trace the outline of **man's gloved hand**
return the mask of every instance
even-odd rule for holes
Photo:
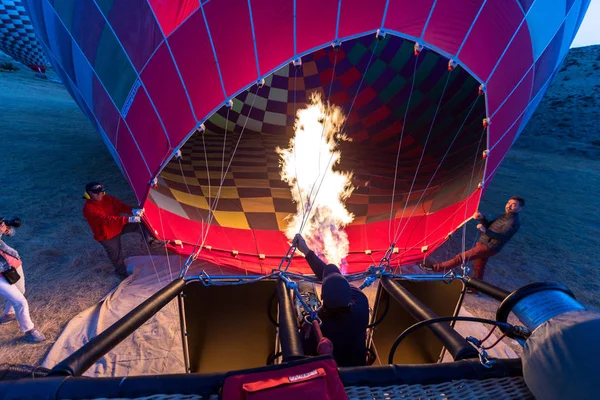
[[[299,251],[305,255],[307,255],[310,250],[304,239],[300,234],[296,234],[294,238],[293,243],[297,248]]]
[[[483,219],[483,214],[478,211],[474,213],[473,218],[477,220]]]
[[[128,222],[131,223],[139,223],[141,222],[141,218],[138,216],[132,216],[128,218]]]
[[[486,232],[486,228],[481,224],[478,224],[477,227],[477,229],[484,233]]]
[[[140,208],[142,209],[133,209],[132,212],[133,215],[136,216],[140,217],[143,216],[144,212],[145,212],[144,208]]]

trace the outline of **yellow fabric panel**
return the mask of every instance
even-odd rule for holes
[[[263,179],[234,179],[234,180],[236,187],[258,188],[270,188],[270,184],[269,180]]]
[[[180,173],[179,175],[166,172],[162,172],[161,175],[164,179],[169,180],[175,182],[184,184],[184,178]],[[200,186],[200,185],[197,179],[190,177],[186,177],[187,184],[190,185],[196,186]]]
[[[252,106],[257,109],[261,110],[265,110],[267,107],[267,99],[263,97],[259,96],[257,96],[253,93],[249,92],[245,101],[246,104]],[[240,111],[237,112],[241,112],[241,109]]]
[[[209,179],[209,174],[211,179],[221,179],[221,171],[210,171],[210,174],[205,169],[203,170],[199,170],[195,171],[195,174],[197,178],[204,179]],[[229,171],[226,175],[226,179],[233,179],[233,175],[232,171]]]
[[[309,61],[311,62],[303,63],[303,73],[304,77],[305,77],[318,74],[318,70],[314,61]]]
[[[235,199],[239,198],[238,190],[234,187],[230,187],[222,186],[220,194],[220,198],[229,199]],[[217,193],[220,187],[217,186],[210,186],[210,198],[216,198]],[[202,185],[201,187],[205,197],[209,197],[209,187]]]
[[[287,218],[291,216],[293,214],[287,213],[279,212],[275,212],[278,225],[280,231],[284,231],[286,230],[288,226],[290,221]]]
[[[354,220],[351,225],[361,225],[366,224],[367,218],[366,216],[363,216],[359,217],[355,217]]]
[[[256,198],[242,198],[240,199],[242,206],[244,212],[266,212],[271,213],[275,212],[274,204],[273,203],[273,199],[269,197],[260,197]]]
[[[271,87],[270,91],[269,92],[269,100],[273,100],[283,102],[287,102],[288,100],[288,91],[286,90]]]
[[[198,208],[206,210],[210,209],[209,208],[206,199],[202,196],[195,195],[187,193],[171,188],[171,191],[178,202],[182,203]]]
[[[353,194],[347,201],[347,203],[354,204],[368,204],[369,200],[369,196],[367,195],[357,194]]]
[[[245,130],[246,129],[256,132],[260,132],[262,129],[262,121],[259,121],[252,118],[247,117],[241,114],[240,114],[237,121],[237,124],[243,127],[245,126]]]
[[[268,174],[268,178],[274,180],[280,180],[281,178],[281,176],[279,172],[269,172]]]
[[[271,188],[271,194],[273,198],[286,199],[290,199],[292,198],[290,190],[285,188]]]
[[[237,172],[261,172],[265,173],[269,171],[267,166],[231,166],[230,171],[234,173]]]
[[[244,213],[242,212],[218,211],[214,211],[214,215],[216,220],[220,226],[233,228],[244,229],[250,229],[246,218]]]

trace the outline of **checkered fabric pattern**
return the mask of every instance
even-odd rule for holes
[[[337,53],[331,48],[318,51],[304,58],[301,68],[286,66],[267,78],[263,87],[254,86],[234,99],[232,108],[223,107],[206,122],[204,133],[197,132],[182,149],[182,160],[172,160],[162,172],[159,186],[156,191],[177,202],[176,209],[190,220],[207,220],[210,202],[215,209],[213,225],[242,229],[285,230],[287,216],[296,212],[287,183],[281,181],[277,147],[287,148],[293,135],[295,112],[304,105],[313,91],[319,91],[325,98],[351,112],[345,129],[353,141],[340,143],[342,159],[339,169],[354,172],[353,184],[356,189],[347,202],[347,207],[356,217],[353,224],[362,224],[389,219],[391,205],[397,141],[408,102],[414,66],[411,44],[399,38],[390,36],[378,44],[371,38],[361,38],[345,44]],[[426,52],[419,57],[399,166],[393,209],[399,217],[407,203],[406,216],[419,202],[415,215],[427,213],[462,199],[475,188],[466,184],[479,176],[471,177],[475,152],[481,152],[481,117],[485,111],[483,99],[478,103],[479,109],[471,114],[453,148],[456,152],[447,157],[441,169],[437,167],[461,123],[465,121],[465,110],[477,97],[477,83],[462,70],[454,71],[448,79],[447,61],[432,52]],[[443,98],[439,121],[435,124],[411,196],[407,199],[428,130],[447,79],[448,84]],[[224,171],[230,161],[232,165],[223,179],[223,186],[218,203],[213,204]],[[437,168],[438,170],[425,195],[422,194]],[[234,156],[234,149],[242,131],[242,136]],[[444,196],[435,201],[439,192],[444,192]],[[161,201],[161,207],[169,209],[169,205]],[[335,64],[335,79],[331,80]]]
[[[19,0],[0,0],[0,50],[19,62],[35,70],[42,69],[49,65],[47,60],[35,35],[33,26],[29,17],[21,1]]]

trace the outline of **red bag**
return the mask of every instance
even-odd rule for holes
[[[321,359],[316,361],[305,362],[275,369],[272,367],[256,372],[230,376],[225,379],[222,400],[269,400],[274,399],[297,400],[348,400],[338,373],[337,365],[333,359]]]

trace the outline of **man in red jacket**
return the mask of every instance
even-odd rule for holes
[[[130,206],[123,203],[113,196],[107,195],[102,184],[97,182],[91,182],[86,185],[84,197],[88,200],[84,203],[83,214],[91,228],[95,239],[103,246],[118,275],[126,277],[127,275],[121,243],[121,237],[123,234],[135,232],[141,233],[145,240],[152,246],[159,245],[163,245],[164,243],[155,239],[147,230],[144,224],[141,223],[141,217],[143,213],[143,209],[134,209]],[[131,216],[124,216],[121,214],[131,214]]]

